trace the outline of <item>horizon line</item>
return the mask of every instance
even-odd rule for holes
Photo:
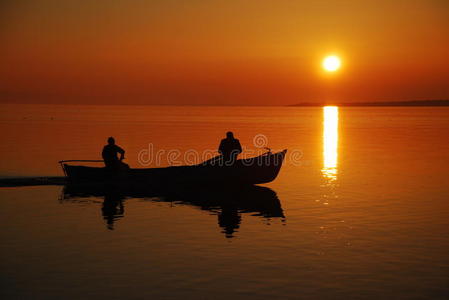
[[[177,104],[145,103],[116,103],[112,104],[104,103],[75,103],[71,102],[67,103],[63,103],[45,102],[47,101],[33,103],[24,101],[17,102],[9,101],[0,101],[0,105],[9,105],[13,104],[30,105],[79,105],[102,106],[170,106],[203,107],[311,107],[334,106],[353,107],[362,106],[449,106],[449,99],[429,99],[427,100],[410,100],[388,101],[377,101],[355,102],[332,102],[328,101],[313,103],[315,102],[302,102],[290,104]]]

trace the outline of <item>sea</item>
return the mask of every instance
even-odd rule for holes
[[[126,152],[124,161],[135,169],[196,164],[217,154],[218,145],[228,130],[232,131],[243,147],[242,158],[288,149],[278,177],[271,183],[240,189],[174,190],[166,194],[121,194],[115,191],[101,193],[60,185],[0,187],[0,298],[5,299],[332,299],[449,299],[449,107],[258,107],[55,105],[0,104],[0,178],[63,176],[59,160],[101,160],[101,150],[111,135]],[[95,162],[72,162],[76,164],[102,165]]]

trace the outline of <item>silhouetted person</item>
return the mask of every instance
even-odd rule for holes
[[[228,164],[236,161],[238,154],[242,153],[242,148],[240,143],[238,139],[235,139],[233,133],[229,131],[229,132],[226,133],[226,138],[221,140],[218,151],[223,157],[224,158],[224,162]]]
[[[121,161],[125,158],[124,157],[125,151],[120,147],[115,144],[115,140],[112,136],[108,138],[108,143],[103,149],[102,153],[102,157],[104,161],[106,167],[112,169],[126,169],[130,167],[126,164]],[[120,154],[120,158],[119,159],[118,154]]]

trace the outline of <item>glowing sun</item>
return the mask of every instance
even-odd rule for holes
[[[341,65],[341,61],[339,57],[334,55],[330,56],[325,57],[322,63],[322,67],[325,68],[323,69],[329,72],[333,72],[337,71],[340,67]]]

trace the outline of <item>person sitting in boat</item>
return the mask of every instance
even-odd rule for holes
[[[116,169],[126,169],[130,167],[126,164],[121,161],[125,158],[124,157],[125,151],[120,147],[115,144],[115,140],[113,137],[109,137],[107,141],[108,141],[108,144],[104,146],[102,153],[102,157],[107,168]],[[118,154],[120,154],[120,158],[118,158]]]
[[[234,138],[233,132],[227,132],[226,134],[226,138],[221,140],[218,151],[222,156],[226,164],[231,164],[235,162],[237,158],[238,155],[242,152],[242,148],[240,143],[238,139]]]

